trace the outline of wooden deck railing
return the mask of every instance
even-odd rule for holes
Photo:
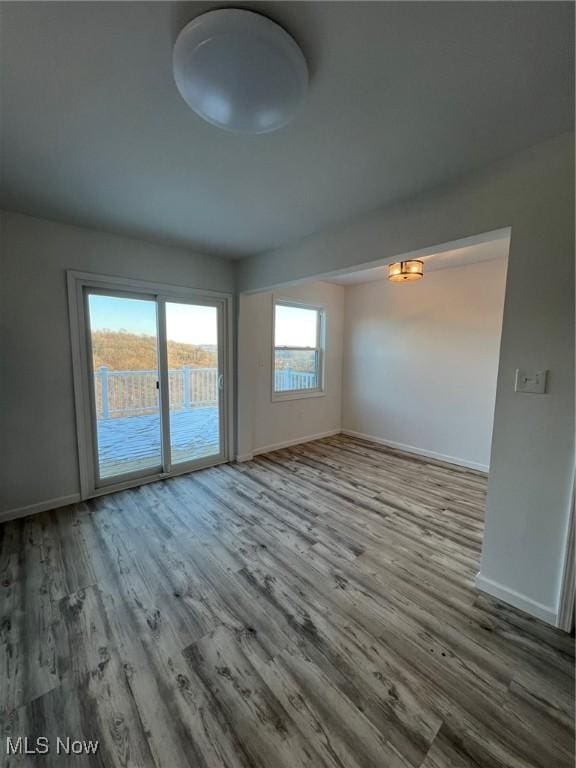
[[[156,413],[159,409],[159,395],[157,386],[158,372],[154,370],[128,371],[111,370],[105,366],[101,366],[94,373],[96,412],[98,419],[116,418]],[[218,370],[214,368],[206,368],[200,369],[185,366],[168,371],[170,403],[170,410],[182,410],[197,407],[216,406],[218,401]],[[316,388],[317,380],[315,374],[285,370],[275,371],[275,391]]]

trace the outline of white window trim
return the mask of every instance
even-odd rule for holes
[[[272,326],[271,349],[271,402],[279,402],[320,397],[324,397],[326,392],[325,348],[326,340],[326,309],[324,305],[307,303],[288,297],[272,295]],[[320,386],[313,389],[292,390],[284,392],[275,392],[275,322],[277,305],[287,306],[313,310],[319,312],[319,320],[317,330],[318,371]]]

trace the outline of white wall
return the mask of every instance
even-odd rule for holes
[[[238,455],[242,460],[257,452],[341,431],[341,386],[342,364],[343,312],[344,287],[321,282],[317,282],[276,290],[276,296],[324,306],[326,315],[326,345],[325,396],[273,402],[271,398],[272,314],[273,294],[269,292],[239,296],[239,323],[238,346],[239,361],[238,382]]]
[[[0,331],[2,338],[0,420],[0,515],[31,506],[33,512],[44,504],[52,507],[78,498],[79,486],[72,371],[65,271],[71,269],[135,278],[177,285],[231,292],[235,289],[233,266],[229,261],[195,254],[182,248],[164,246],[6,212],[0,212],[0,261]]]
[[[344,373],[343,388],[343,429],[390,443],[405,450],[411,450],[487,471],[489,465],[506,273],[506,259],[501,258],[463,266],[426,272],[423,279],[415,283],[395,284],[382,280],[347,287],[345,295]]]
[[[310,237],[292,246],[243,260],[237,268],[239,290],[269,290],[274,286],[360,266],[509,226],[512,232],[501,343],[484,544],[479,584],[487,591],[551,622],[555,620],[565,559],[574,467],[574,135],[567,133],[409,201],[383,209],[342,228]],[[2,216],[2,319],[4,383],[0,467],[5,508],[10,509],[77,492],[78,483],[64,270],[70,267],[223,290],[232,286],[233,276],[228,263],[196,256],[182,249],[168,248],[10,214]],[[239,449],[274,440],[274,435],[262,434],[261,418],[241,409],[249,402],[250,356],[244,355],[247,341],[243,330],[239,376]],[[544,397],[514,393],[514,371],[517,367],[550,369],[548,392]],[[302,410],[301,432],[318,430],[317,399],[307,413]]]
[[[307,238],[297,244],[243,260],[238,269],[240,290],[265,290],[279,284],[309,278],[319,279],[338,270],[354,268],[490,231],[511,227],[511,241],[500,355],[484,543],[479,584],[483,589],[548,621],[556,621],[561,579],[567,550],[566,544],[574,470],[574,135],[566,133],[418,197],[361,218],[347,226]],[[518,368],[550,369],[549,388],[544,397],[514,393],[514,370]]]

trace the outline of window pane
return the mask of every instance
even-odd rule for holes
[[[156,304],[154,300],[129,298],[96,294],[89,294],[88,301],[94,374],[93,381],[96,416],[98,467],[100,480],[150,469],[159,469],[162,464],[160,410],[157,383],[159,379],[157,352]]]
[[[275,350],[275,372],[274,391],[279,392],[318,388],[318,356],[315,350],[308,351],[294,350]]]
[[[166,324],[168,368],[171,452],[172,465],[220,454],[218,363],[218,311],[216,307],[186,303],[166,302]]]
[[[317,326],[319,314],[317,310],[281,305],[275,305],[275,339],[274,346],[297,347],[308,347],[315,348],[317,343]]]

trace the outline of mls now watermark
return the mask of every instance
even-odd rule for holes
[[[60,755],[75,755],[77,756],[95,754],[98,750],[99,746],[99,741],[73,739],[69,737],[57,737],[51,740],[47,737],[41,736],[33,739],[28,737],[18,736],[20,737],[6,737],[6,742],[5,746],[7,755],[46,755],[50,753]]]

